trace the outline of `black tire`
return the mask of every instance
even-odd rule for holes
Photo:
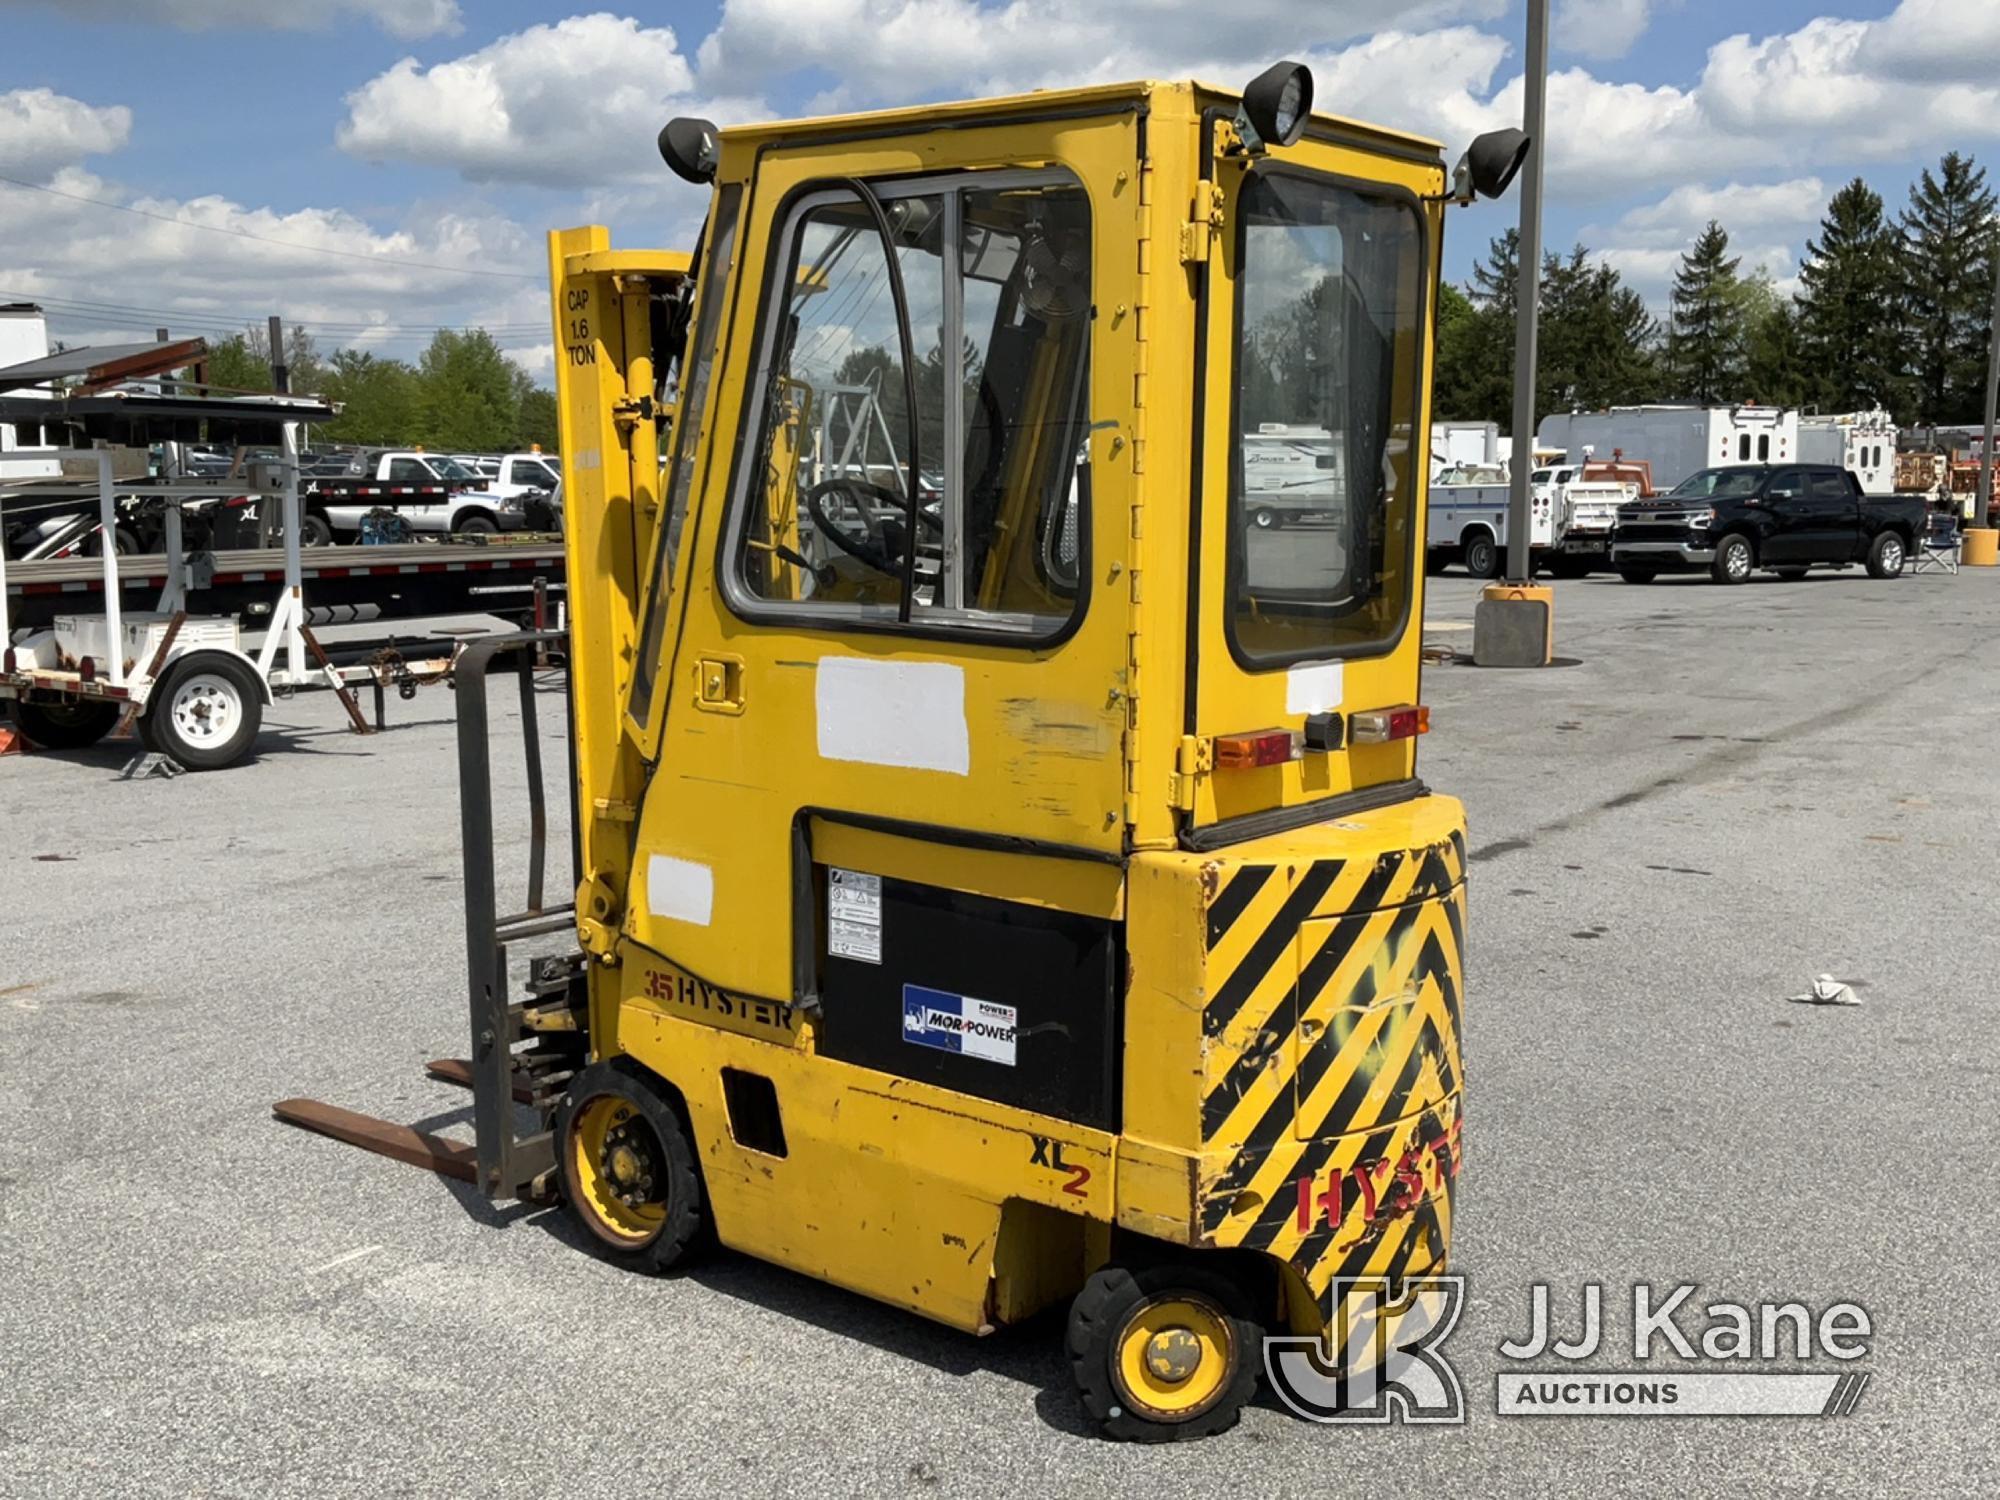
[[[499,530],[497,522],[489,515],[477,511],[460,517],[452,528],[455,534],[464,535],[488,535],[497,534]]]
[[[1871,577],[1878,579],[1892,579],[1901,575],[1907,558],[1907,547],[1899,533],[1892,531],[1885,531],[1877,535],[1868,553],[1867,568]]]
[[[621,1057],[592,1064],[573,1080],[556,1115],[555,1133],[560,1182],[571,1212],[596,1241],[624,1261],[653,1274],[671,1270],[705,1236],[706,1202],[693,1145],[681,1115],[640,1067]],[[615,1146],[633,1157],[631,1189],[638,1201],[623,1197],[602,1163],[591,1165],[591,1156],[611,1156],[614,1132],[623,1132]],[[598,1111],[608,1111],[607,1128],[599,1132]]]
[[[1276,530],[1282,525],[1282,517],[1277,511],[1269,507],[1258,507],[1251,514],[1252,525],[1258,530]]]
[[[321,512],[307,512],[300,520],[300,542],[302,547],[316,547],[335,545],[335,536],[328,518]]]
[[[117,556],[132,556],[142,552],[142,545],[136,533],[122,523],[114,526],[113,533],[114,551]],[[101,528],[89,533],[84,541],[82,549],[85,555],[94,557],[103,555],[103,533]]]
[[[1474,578],[1491,579],[1498,576],[1502,564],[1498,546],[1490,534],[1483,531],[1471,531],[1461,540],[1462,558],[1467,572]]]
[[[1256,1390],[1260,1370],[1263,1332],[1236,1283],[1212,1269],[1184,1261],[1136,1268],[1109,1265],[1092,1276],[1074,1299],[1069,1316],[1066,1345],[1077,1394],[1086,1413],[1109,1438],[1150,1443],[1196,1440],[1231,1429]],[[1133,1333],[1134,1320],[1149,1309],[1175,1302],[1193,1304],[1208,1315],[1209,1326],[1227,1331],[1225,1363],[1204,1383],[1212,1392],[1186,1411],[1169,1415],[1148,1405],[1144,1395],[1129,1388],[1121,1368],[1121,1350]]]
[[[1554,554],[1545,561],[1548,572],[1558,580],[1575,580],[1587,576],[1593,568],[1590,557],[1570,554]]]
[[[1618,566],[1617,570],[1622,581],[1628,584],[1650,584],[1658,577],[1658,569],[1641,565],[1624,564]]]
[[[1756,564],[1754,548],[1747,536],[1734,532],[1719,539],[1710,568],[1710,577],[1719,584],[1738,585],[1747,582]]]
[[[142,725],[142,736],[148,747],[193,771],[222,769],[239,761],[248,753],[261,726],[263,703],[261,686],[253,668],[239,658],[201,652],[173,662],[151,693]]]
[[[1773,569],[1779,579],[1789,582],[1801,580],[1807,575],[1808,568],[1804,566],[1789,566]]]
[[[21,733],[33,744],[45,749],[64,750],[85,748],[103,739],[116,725],[122,706],[116,703],[85,699],[70,703],[41,703],[16,701],[13,706],[14,720]]]

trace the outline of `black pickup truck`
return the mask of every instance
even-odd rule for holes
[[[1864,564],[1873,578],[1895,578],[1927,526],[1926,502],[1915,498],[1865,496],[1853,474],[1834,466],[1765,464],[1719,467],[1695,472],[1667,495],[1621,505],[1611,541],[1612,562],[1625,582],[1644,584],[1664,572],[1707,571],[1716,582],[1740,585],[1756,570],[1767,569],[1786,579],[1800,578],[1812,567]]]

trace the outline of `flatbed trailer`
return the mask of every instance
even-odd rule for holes
[[[564,549],[559,539],[536,539],[500,543],[430,542],[332,549],[303,548],[299,562],[301,582],[311,590],[304,618],[312,626],[466,613],[491,613],[527,619],[534,606],[538,580],[546,599],[560,599],[564,588]],[[58,615],[102,608],[105,583],[101,558],[88,557],[6,565],[6,618],[14,630],[47,628]],[[285,552],[282,548],[215,551],[207,582],[186,588],[191,607],[205,614],[234,616],[249,627],[264,623],[271,612],[273,587],[284,581]],[[168,584],[169,560],[164,554],[120,558],[119,589],[124,610],[146,609]]]

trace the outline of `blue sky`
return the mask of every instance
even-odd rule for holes
[[[667,178],[652,155],[651,132],[672,112],[710,112],[724,121],[1142,74],[1245,78],[1267,58],[1303,55],[1316,66],[1322,107],[1440,135],[1454,153],[1471,134],[1518,113],[1523,10],[1502,0],[1352,0],[1312,7],[1251,0],[1225,7],[1169,0],[1078,7],[1050,0],[772,0],[587,8],[505,0],[0,0],[0,172],[72,197],[0,185],[0,291],[46,296],[72,339],[166,322],[208,332],[269,311],[407,355],[439,324],[492,323],[531,371],[546,371],[540,233],[555,225],[603,218],[625,244],[684,241],[699,201]],[[2000,5],[1991,0],[1763,0],[1558,0],[1548,242],[1564,247],[1581,235],[1658,301],[1674,257],[1711,213],[1782,283],[1791,279],[1829,193],[1859,171],[1897,207],[1916,171],[1952,146],[1985,158],[2000,151]],[[1515,212],[1512,203],[1459,216],[1450,229],[1447,272],[1457,279]],[[331,256],[162,223],[182,218],[344,254]],[[144,207],[158,220],[87,206],[78,196]]]

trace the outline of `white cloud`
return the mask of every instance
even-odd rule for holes
[[[1929,85],[1945,80],[1991,83],[2000,64],[2000,7],[1991,0],[1904,0],[1877,29],[1877,63],[1886,71]]]
[[[1347,0],[1337,5],[1302,8],[1289,0],[1239,0],[1227,6],[1179,0],[1116,0],[1085,7],[1068,0],[1012,0],[987,6],[975,0],[725,0],[721,21],[697,52],[704,85],[717,90],[750,91],[806,68],[831,70],[841,81],[828,100],[873,103],[980,94],[1095,79],[1213,73],[1226,79],[1250,66],[1361,37],[1387,25],[1414,32],[1459,20],[1494,20],[1506,14],[1507,0]]]
[[[1601,61],[1625,56],[1648,28],[1655,0],[1558,0],[1552,19],[1552,44],[1571,52]]]
[[[96,107],[44,87],[0,92],[0,167],[8,176],[40,180],[58,168],[76,164],[86,157],[119,149],[130,136],[131,110],[123,106]]]
[[[299,0],[0,0],[0,4],[21,8],[34,4],[59,9],[68,17],[128,24],[153,22],[190,30],[233,28],[317,29],[331,21],[351,16],[372,22],[394,35],[408,40],[461,30],[461,12],[456,0]]]
[[[746,106],[696,98],[694,73],[670,29],[642,27],[636,20],[599,13],[528,28],[457,59],[426,67],[410,56],[348,95],[349,116],[337,132],[340,148],[363,158],[448,166],[472,181],[522,181],[561,187],[648,177],[664,171],[653,143],[659,130],[675,113],[704,113],[723,121],[744,116]]]
[[[1656,307],[1664,304],[1680,258],[1711,220],[1721,223],[1731,236],[1730,253],[1741,258],[1740,274],[1767,272],[1782,293],[1796,286],[1799,245],[1813,232],[1828,196],[1822,179],[1810,176],[1770,183],[1684,184],[1656,201],[1630,209],[1608,230],[1587,226],[1580,237]]]
[[[501,216],[413,206],[407,228],[380,230],[343,210],[315,208],[284,212],[211,195],[184,201],[122,192],[117,184],[75,167],[59,171],[48,185],[66,196],[11,193],[0,221],[0,293],[46,302],[56,333],[77,343],[117,336],[149,338],[158,325],[191,335],[222,337],[274,311],[317,334],[323,350],[350,344],[408,358],[417,353],[435,325],[489,325],[505,345],[527,349],[549,340],[548,294],[539,276],[540,236]],[[76,200],[112,201],[144,213],[122,213]],[[508,281],[479,272],[522,271],[525,279]]]

